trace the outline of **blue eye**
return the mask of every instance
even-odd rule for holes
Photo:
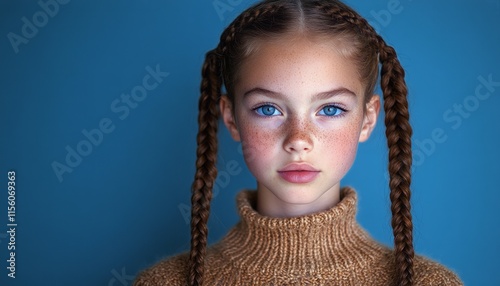
[[[255,109],[256,113],[262,116],[272,116],[281,115],[281,112],[275,107],[271,105],[263,105],[259,107],[258,107]]]
[[[333,105],[327,105],[320,110],[318,114],[320,115],[329,116],[337,116],[343,113],[345,111]]]

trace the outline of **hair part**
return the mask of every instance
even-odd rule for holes
[[[411,170],[412,159],[411,144],[412,131],[409,120],[406,84],[404,78],[404,71],[399,62],[395,50],[387,45],[363,17],[338,0],[270,0],[257,3],[240,14],[224,31],[216,48],[208,52],[202,70],[201,96],[199,102],[199,129],[195,180],[192,187],[192,208],[190,265],[188,281],[189,285],[202,285],[208,232],[207,225],[214,182],[217,174],[216,164],[217,148],[218,101],[221,95],[222,84],[226,89],[228,98],[234,103],[234,88],[238,81],[240,67],[246,58],[259,51],[259,46],[268,41],[280,40],[288,36],[306,36],[313,40],[331,40],[333,48],[343,56],[352,60],[357,67],[361,80],[365,85],[365,102],[369,101],[374,91],[378,76],[380,59],[380,84],[383,92],[387,143],[389,150],[389,181],[394,241],[394,285],[413,285],[413,257],[414,257],[410,198]]]

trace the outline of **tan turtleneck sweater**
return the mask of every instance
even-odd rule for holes
[[[341,190],[341,200],[335,207],[323,212],[292,218],[270,218],[259,215],[255,210],[257,192],[251,191],[244,191],[238,194],[237,200],[241,221],[219,242],[208,249],[205,264],[204,285],[331,285],[390,285],[395,268],[391,250],[373,240],[369,235],[356,221],[357,196],[353,189],[346,187]],[[186,285],[188,273],[188,254],[182,254],[162,261],[141,273],[136,279],[134,286]],[[420,256],[416,256],[414,266],[414,285],[463,285],[454,273],[437,263]]]

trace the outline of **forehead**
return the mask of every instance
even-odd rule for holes
[[[269,40],[259,40],[252,44],[251,53],[243,61],[240,66],[238,79],[236,83],[235,90],[237,97],[247,90],[257,87],[264,88],[285,94],[297,93],[310,94],[336,88],[346,88],[355,92],[357,96],[362,97],[364,88],[354,61],[340,51],[344,48],[338,40],[332,39],[290,36],[282,38]]]

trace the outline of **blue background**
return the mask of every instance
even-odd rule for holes
[[[223,28],[254,1],[236,0],[204,1],[89,1],[73,0],[58,6],[58,11],[44,21],[40,4],[34,1],[1,1],[0,21],[0,285],[131,285],[134,274],[166,256],[189,249],[188,213],[191,184],[194,172],[197,105],[201,66],[206,51],[215,47]],[[500,82],[500,0],[462,1],[420,1],[402,0],[393,8],[394,0],[359,1],[349,0],[350,4],[375,25],[387,42],[396,48],[407,73],[416,152],[412,201],[414,218],[416,251],[437,261],[456,271],[467,285],[500,285],[498,258],[500,254],[500,189],[499,184],[500,86],[491,87],[489,99],[477,100],[476,87],[481,84],[478,76]],[[386,167],[387,163],[383,124],[379,124],[369,141],[360,145],[356,163],[342,183],[356,187],[360,196],[358,220],[378,240],[392,246]],[[238,221],[233,197],[241,189],[254,187],[255,183],[244,164],[237,145],[224,129],[220,130],[219,169],[222,175],[218,181],[209,224],[211,242],[216,241]],[[54,161],[66,165],[67,146],[74,149],[86,139],[82,131],[96,129],[103,118],[109,118],[115,128],[104,136],[72,170],[58,179],[52,167]],[[7,278],[7,173],[10,169],[16,171],[16,279]],[[127,113],[113,111],[111,104],[141,84],[149,66],[170,74]],[[22,36],[23,17],[41,24],[36,34],[19,45],[17,54],[7,35],[12,33]],[[466,104],[469,110],[461,114],[453,112],[454,104]],[[437,140],[432,138],[433,132],[442,133]],[[216,9],[216,3],[225,3],[225,8]]]

